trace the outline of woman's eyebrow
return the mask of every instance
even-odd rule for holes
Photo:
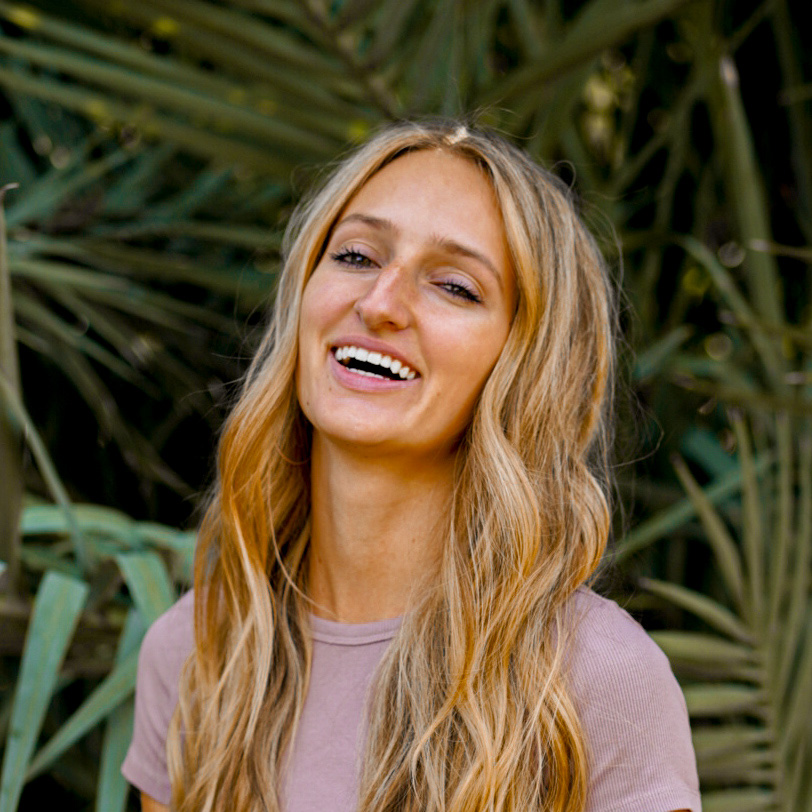
[[[482,253],[470,247],[464,245],[452,239],[434,236],[431,241],[446,253],[452,254],[475,260],[482,265],[492,274],[501,288],[502,282],[501,276],[489,258]]]
[[[431,240],[433,244],[447,253],[472,259],[483,265],[494,277],[501,288],[502,285],[501,276],[492,262],[486,255],[475,249],[460,243],[455,240],[437,235],[432,235]],[[336,225],[337,229],[348,223],[359,222],[378,230],[398,233],[399,230],[395,223],[387,219],[357,212],[348,215]]]
[[[394,223],[390,220],[360,213],[352,213],[343,218],[335,225],[335,230],[349,223],[358,222],[368,225],[373,228],[380,230],[399,231]]]

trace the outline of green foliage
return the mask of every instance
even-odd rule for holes
[[[51,505],[32,503],[24,509],[21,523],[23,568],[29,573],[45,570],[29,621],[16,683],[18,688],[11,704],[0,795],[2,809],[15,810],[24,783],[49,769],[70,747],[100,725],[105,725],[96,793],[99,810],[123,810],[128,790],[119,769],[132,733],[134,688],[139,644],[149,624],[173,603],[177,594],[175,584],[189,584],[195,536],[151,523],[137,523],[115,510],[89,505],[68,505],[66,509]],[[85,673],[106,674],[34,753],[46,707],[67,683],[58,680],[63,659],[71,644],[77,650],[70,664],[61,670],[77,677]],[[71,532],[78,532],[83,540],[85,568],[78,566],[73,544],[60,544],[58,540],[68,540]],[[112,650],[115,643],[115,656],[97,656],[92,663],[85,660],[87,650]],[[130,600],[122,594],[122,583],[128,587]],[[0,610],[11,609],[9,601]]]
[[[0,791],[1,809],[15,809],[24,783],[84,774],[68,790],[106,812],[124,809],[128,791],[117,769],[131,732],[135,656],[144,630],[190,578],[194,534],[170,528],[188,523],[188,496],[203,489],[209,472],[192,449],[211,448],[226,394],[251,348],[243,324],[255,325],[273,290],[283,224],[293,201],[316,171],[382,123],[401,116],[473,113],[573,180],[586,216],[623,274],[628,375],[645,412],[640,439],[619,433],[640,461],[619,473],[619,488],[631,503],[633,525],[614,550],[624,590],[640,578],[647,620],[669,628],[656,634],[686,686],[707,810],[810,809],[809,693],[812,682],[810,591],[812,504],[812,314],[809,267],[812,254],[812,185],[809,50],[797,12],[787,1],[585,0],[375,0],[143,0],[16,3],[0,0],[0,184],[19,183],[6,197],[8,245],[0,241],[0,481],[26,486],[0,488],[0,544],[5,563],[3,677],[23,695],[33,668],[35,698],[2,698],[0,732],[8,726]],[[69,602],[56,616],[47,607],[58,592]]]
[[[49,701],[57,682],[60,665],[78,619],[80,611],[88,590],[85,584],[58,573],[49,573],[43,580],[38,591],[20,664],[20,670],[11,707],[11,717],[4,755],[0,793],[0,810],[16,810],[23,785],[26,765],[30,759]]]
[[[711,547],[722,590],[718,597],[710,597],[684,586],[655,579],[641,579],[642,587],[697,619],[704,631],[668,630],[652,634],[682,678],[689,710],[694,722],[694,740],[704,791],[705,810],[807,809],[812,801],[809,760],[812,749],[812,726],[808,710],[812,696],[812,604],[810,600],[810,566],[812,562],[812,422],[797,420],[795,433],[785,414],[769,432],[777,451],[774,463],[756,470],[749,433],[741,416],[733,414],[742,483],[741,499],[723,515],[697,484],[687,465],[678,457],[675,466]]]
[[[22,465],[18,440],[15,432],[6,419],[0,413],[0,479],[5,485],[0,496],[0,562],[4,562],[5,576],[11,584],[16,584],[19,574],[17,564],[17,548],[19,543],[17,528],[21,504],[22,488]],[[5,194],[12,186],[0,187],[0,378],[15,395],[19,389],[19,370],[14,332],[13,309],[7,251],[3,203]]]

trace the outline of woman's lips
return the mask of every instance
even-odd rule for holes
[[[396,373],[391,376],[405,378],[420,377],[420,370],[408,357],[400,352],[398,348],[372,337],[354,334],[346,334],[335,338],[331,343],[331,351],[338,359],[348,366],[348,358],[356,358],[370,365],[371,371],[380,371],[384,377],[390,377],[391,371]],[[374,367],[379,365],[384,366],[383,370],[376,370]],[[407,372],[414,372],[413,376],[404,373],[404,368]]]
[[[369,350],[363,346],[349,345],[341,345],[333,348],[333,353],[336,359],[345,366],[363,374],[396,380],[411,380],[417,377],[417,372],[401,359],[386,351]]]
[[[411,379],[395,379],[366,375],[361,372],[347,367],[337,360],[334,352],[329,352],[329,362],[332,373],[341,384],[356,391],[375,392],[382,392],[399,390],[416,385],[420,379],[418,375]]]

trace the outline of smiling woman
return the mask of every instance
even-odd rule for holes
[[[606,463],[614,350],[614,295],[598,250],[576,214],[567,189],[504,139],[454,122],[397,124],[383,131],[346,160],[292,219],[285,248],[286,259],[271,323],[220,441],[218,479],[200,534],[194,589],[149,630],[140,658],[134,737],[123,772],[141,790],[145,809],[210,810],[502,812],[667,812],[701,808],[684,701],[664,656],[628,614],[584,586],[600,561],[610,528]]]
[[[373,447],[388,456],[407,453],[412,466],[416,454],[431,455],[434,466],[442,459],[451,462],[476,400],[505,343],[514,309],[515,285],[497,201],[484,172],[470,161],[449,153],[423,150],[404,155],[377,172],[350,201],[330,236],[326,249],[304,290],[299,331],[298,400],[319,445],[328,439]],[[400,368],[391,375],[391,358]]]

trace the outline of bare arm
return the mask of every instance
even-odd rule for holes
[[[169,807],[158,802],[148,795],[142,792],[141,795],[141,806],[142,812],[169,812]]]

